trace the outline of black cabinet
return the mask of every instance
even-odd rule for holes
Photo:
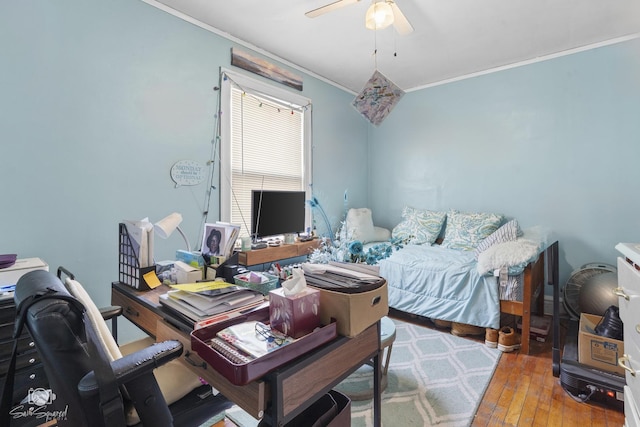
[[[14,389],[11,406],[12,410],[20,411],[20,404],[26,410],[30,405],[29,399],[33,390],[42,389],[48,390],[48,382],[38,353],[34,343],[26,327],[18,339],[18,344],[14,382]],[[0,387],[4,387],[11,358],[14,344],[13,334],[16,316],[16,308],[12,297],[0,301]],[[19,416],[11,418],[11,426],[29,425],[35,421],[42,422],[31,416]]]

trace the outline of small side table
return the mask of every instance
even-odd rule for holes
[[[396,330],[394,322],[389,317],[385,316],[381,318],[380,327],[381,327],[380,338],[380,348],[381,352],[380,356],[382,357],[380,392],[382,393],[386,388],[388,383],[387,374],[389,366],[392,349],[396,336]],[[348,396],[354,401],[368,400],[373,397],[373,389],[369,388],[361,390],[356,390],[340,388],[338,389]],[[358,371],[351,375],[362,375],[359,369]],[[371,376],[373,371],[366,372]]]

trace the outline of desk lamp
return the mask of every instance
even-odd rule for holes
[[[167,239],[176,229],[183,238],[187,246],[187,250],[191,253],[191,247],[188,240],[186,236],[180,228],[179,225],[182,221],[182,215],[179,213],[173,213],[159,221],[154,224],[154,228],[157,235],[162,238]]]

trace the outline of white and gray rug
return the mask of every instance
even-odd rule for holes
[[[396,339],[393,346],[388,374],[388,384],[382,396],[382,426],[430,426],[434,425],[450,427],[466,426],[470,425],[484,393],[493,375],[501,354],[500,350],[487,348],[483,343],[394,319],[396,326]],[[373,426],[372,418],[373,414],[371,401],[353,402],[351,409],[353,427]],[[351,387],[363,387],[363,380],[372,386],[371,368],[365,365],[338,387],[342,390],[347,390]]]
[[[382,425],[388,427],[421,427],[426,426],[461,427],[470,425],[484,393],[491,379],[501,354],[500,350],[487,348],[483,343],[469,339],[454,336],[447,332],[443,332],[394,319],[396,327],[396,339],[393,346],[388,374],[388,385],[382,396]],[[352,427],[373,427],[372,401],[351,402]],[[342,391],[372,387],[372,368],[365,365],[336,388]],[[236,406],[227,411],[228,416],[244,427],[256,426],[258,422]]]

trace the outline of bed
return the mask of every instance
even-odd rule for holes
[[[393,238],[403,240],[402,247],[394,249],[390,256],[378,261],[379,274],[388,281],[389,307],[399,311],[428,318],[499,329],[501,312],[522,317],[522,351],[528,354],[530,350],[529,334],[532,312],[543,314],[545,273],[545,253],[548,243],[548,231],[539,226],[522,231],[515,220],[506,221],[501,215],[457,212],[459,211],[438,212],[404,207],[403,220],[393,231]],[[347,220],[344,227],[348,230],[354,228]],[[372,247],[381,243],[370,242],[365,247]],[[355,232],[359,239],[363,234]]]
[[[380,275],[388,281],[389,306],[400,311],[433,319],[449,321],[496,329],[500,329],[500,313],[510,314],[522,317],[522,352],[529,354],[529,340],[530,318],[532,311],[543,313],[544,256],[542,252],[532,261],[527,263],[520,272],[514,271],[508,275],[507,282],[500,285],[499,278],[490,273],[482,275],[478,272],[476,260],[472,252],[449,249],[435,244],[431,246],[415,245],[407,245],[379,263]]]

